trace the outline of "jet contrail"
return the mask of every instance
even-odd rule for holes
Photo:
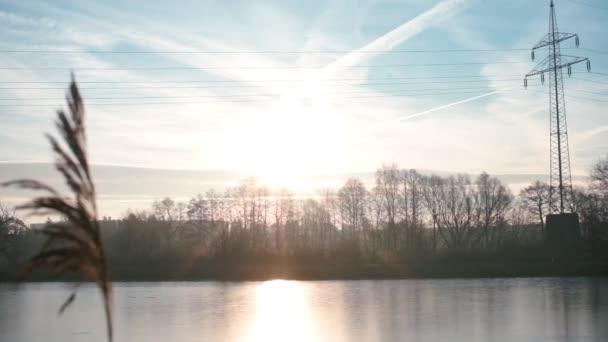
[[[403,121],[411,119],[420,116],[424,115],[443,109],[454,106],[460,104],[472,101],[491,95],[500,92],[498,91],[494,91],[492,92],[486,93],[481,95],[470,98],[452,103],[444,105],[428,110],[410,115],[399,119],[399,121]]]
[[[335,74],[354,65],[358,65],[367,60],[383,53],[383,51],[390,50],[419,33],[425,30],[432,25],[453,15],[459,9],[463,6],[466,0],[444,0],[430,9],[411,20],[399,26],[368,44],[345,55],[330,63],[322,70],[322,74]]]

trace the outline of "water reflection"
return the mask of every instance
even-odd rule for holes
[[[307,288],[303,282],[279,280],[274,280],[262,283],[255,289],[255,314],[252,321],[251,332],[247,334],[255,341],[266,341],[270,342],[279,341],[319,341],[321,337],[314,334],[318,331],[313,326],[313,320]]]
[[[467,342],[496,341],[608,341],[608,278],[531,278],[527,279],[485,279],[362,281],[323,281],[317,282],[283,281],[230,283],[216,282],[158,283],[117,283],[114,290],[115,304],[116,341],[178,341],[182,342],[209,341],[437,341]],[[97,292],[94,286],[84,285],[79,289],[78,299],[62,317],[56,317],[57,309],[71,288],[63,283],[14,285],[0,284],[0,341],[25,342],[45,340],[51,342],[104,341],[103,317]]]

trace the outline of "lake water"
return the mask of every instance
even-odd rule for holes
[[[448,341],[608,341],[608,278],[523,278],[515,279],[395,280],[377,281],[285,281],[279,280],[264,282],[192,282],[114,283],[115,342],[160,341]],[[0,284],[0,342],[62,341],[105,341],[105,329],[97,289],[90,285],[80,285],[75,303],[60,317],[56,311],[75,284],[40,283],[36,284]]]

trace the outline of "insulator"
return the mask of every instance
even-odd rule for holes
[[[577,48],[578,48],[580,43],[579,38],[577,35],[575,38],[575,43]]]
[[[571,76],[572,72],[571,66],[568,66],[567,68],[568,76]]]
[[[541,82],[543,85],[545,80],[544,73],[541,73]]]
[[[527,79],[526,77],[524,80],[524,88],[528,89],[527,88],[528,84]]]
[[[535,53],[533,49],[531,52],[531,60],[534,61],[535,59]]]
[[[591,69],[591,65],[590,60],[587,60],[587,69],[589,73]]]

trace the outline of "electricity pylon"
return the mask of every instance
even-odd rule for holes
[[[579,38],[577,34],[558,32],[554,1],[550,1],[550,16],[549,33],[538,43],[532,48],[531,57],[533,61],[535,57],[535,50],[545,47],[549,48],[549,55],[531,71],[525,76],[524,84],[527,88],[527,78],[536,75],[540,75],[543,85],[545,80],[545,73],[549,76],[550,99],[550,184],[549,199],[550,213],[557,213],[562,214],[574,211],[574,205],[570,166],[567,126],[563,82],[562,69],[567,68],[568,76],[572,73],[571,66],[578,63],[587,62],[587,71],[590,71],[590,62],[588,58],[562,55],[560,51],[560,43],[574,37],[576,46],[579,47]]]

